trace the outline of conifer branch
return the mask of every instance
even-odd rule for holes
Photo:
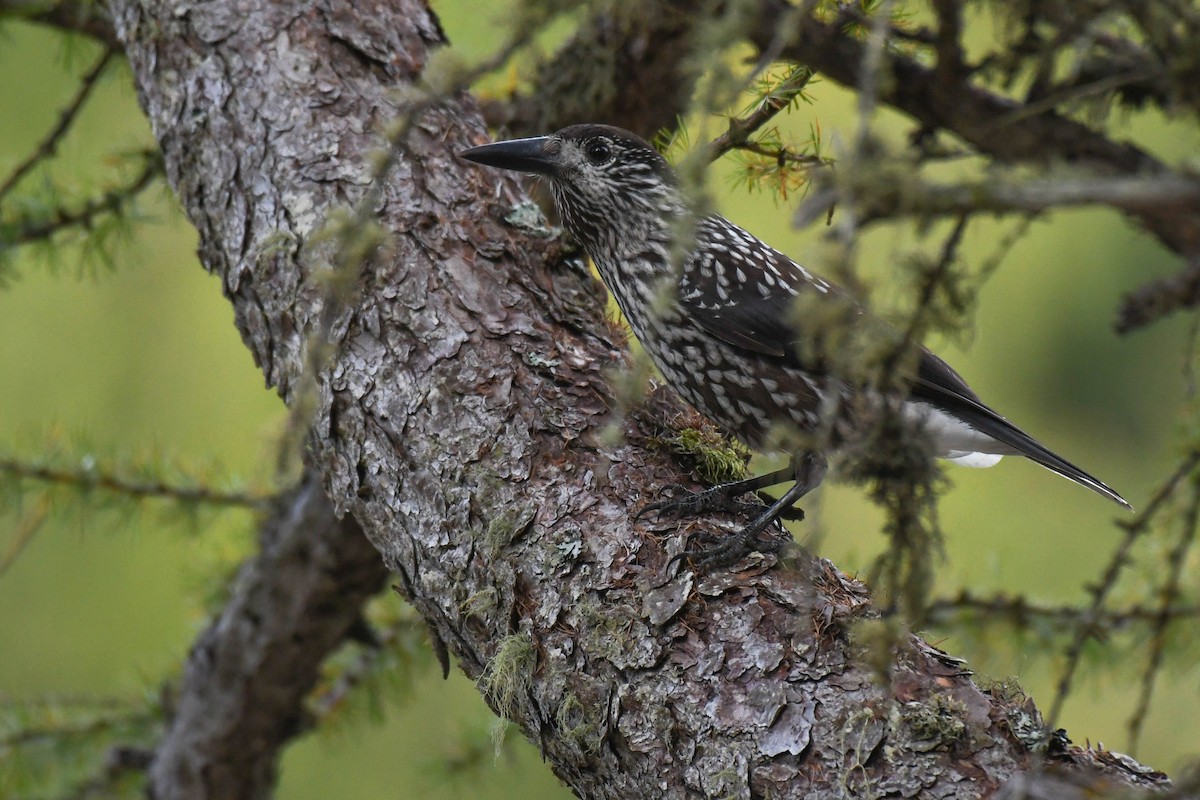
[[[60,232],[75,227],[91,227],[101,215],[119,213],[158,178],[163,174],[163,164],[160,156],[155,152],[148,151],[141,154],[143,161],[142,168],[124,185],[115,187],[106,191],[98,197],[88,201],[77,209],[57,208],[41,219],[28,222],[10,221],[0,227],[0,248],[25,245],[50,239]]]
[[[979,70],[965,70],[955,76],[938,75],[919,58],[884,48],[879,70],[889,78],[880,88],[879,101],[913,117],[926,131],[948,130],[963,139],[978,152],[1001,162],[1038,164],[1069,162],[1088,168],[1096,175],[1168,177],[1179,174],[1148,152],[1127,142],[1120,142],[1055,110],[1020,119],[1012,116],[1021,105],[976,81]],[[848,87],[861,87],[872,71],[868,67],[870,42],[862,42],[846,32],[846,25],[856,21],[856,12],[844,4],[830,20],[815,14],[805,18],[781,55],[812,67],[821,75]],[[1126,211],[1174,251],[1185,255],[1200,251],[1200,223],[1194,211],[1200,204],[1194,201],[1185,206],[1133,208]],[[760,0],[758,22],[750,38],[760,49],[769,47],[775,38],[775,20],[792,7],[781,0]],[[1187,93],[1189,76],[1181,75],[1173,89]]]
[[[118,52],[114,46],[107,46],[91,69],[81,78],[79,87],[74,98],[62,111],[55,125],[29,156],[20,163],[0,185],[0,202],[9,194],[14,186],[37,165],[57,152],[58,145],[74,123],[105,69]]]
[[[392,676],[407,680],[415,679],[416,671],[413,664],[396,665],[386,657],[389,651],[394,653],[403,649],[405,642],[415,639],[422,640],[416,651],[419,656],[431,655],[423,640],[429,630],[426,624],[414,614],[406,614],[375,632],[374,640],[364,647],[353,661],[317,690],[308,701],[308,707],[315,718],[313,722],[317,725],[343,708],[355,692],[359,690],[381,671],[385,669],[391,672]]]
[[[64,31],[79,33],[92,37],[110,47],[121,47],[106,7],[103,3],[86,0],[0,0],[0,16],[19,18],[49,26]]]
[[[713,161],[732,149],[742,148],[751,142],[751,136],[784,110],[788,108],[799,98],[814,75],[808,67],[798,66],[792,68],[777,86],[768,88],[755,103],[749,112],[741,116],[729,118],[727,130],[708,144],[708,160]]]
[[[1153,619],[1150,643],[1150,650],[1140,684],[1137,704],[1128,721],[1129,742],[1128,751],[1135,756],[1148,712],[1157,677],[1163,665],[1166,646],[1167,630],[1173,619],[1172,611],[1179,597],[1184,565],[1195,541],[1200,510],[1200,487],[1193,482],[1191,498],[1180,521],[1180,533],[1176,544],[1171,550],[1167,558],[1167,576],[1160,589],[1157,612]]]
[[[1167,504],[1186,477],[1193,474],[1200,462],[1200,449],[1193,449],[1176,469],[1159,488],[1134,520],[1116,523],[1126,531],[1113,553],[1099,583],[1088,587],[1092,600],[1066,653],[1065,665],[1057,684],[1050,711],[1045,717],[1048,731],[1054,729],[1070,691],[1073,679],[1080,662],[1084,647],[1101,630],[1099,623],[1103,614],[1102,610],[1124,569],[1130,562],[1130,553],[1135,543],[1148,529],[1159,513]]]
[[[158,718],[158,708],[149,709],[141,705],[108,710],[104,713],[74,719],[62,720],[37,726],[20,727],[0,737],[0,750],[23,747],[48,742],[57,742],[69,738],[87,738],[126,727],[132,724],[148,724]]]
[[[747,141],[735,146],[735,149],[773,160],[782,164],[793,164],[806,167],[824,166],[829,165],[830,161],[818,155],[799,152],[786,146],[771,147],[758,141]]]
[[[31,702],[0,696],[0,709],[5,717],[1,723],[7,730],[0,737],[0,763],[22,762],[29,773],[45,773],[67,789],[57,796],[61,800],[123,796],[115,789],[129,772],[144,770],[149,761],[149,749],[128,741],[146,741],[161,720],[163,711],[160,703],[142,698],[63,698],[57,695]],[[4,788],[19,790],[17,784],[5,781]],[[125,743],[109,745],[116,739],[125,739]]]
[[[71,470],[30,463],[10,458],[0,458],[0,475],[15,479],[29,480],[87,491],[101,490],[138,499],[165,499],[187,504],[195,503],[214,506],[247,508],[255,510],[264,510],[271,504],[273,497],[239,492],[225,492],[201,485],[185,486],[172,484],[163,480],[136,481],[116,473],[87,466]]]
[[[1000,593],[985,597],[963,589],[953,596],[934,598],[928,606],[928,621],[932,624],[948,624],[955,618],[964,614],[972,614],[988,620],[1004,620],[1019,629],[1027,628],[1034,620],[1042,620],[1059,625],[1075,627],[1090,624],[1107,631],[1114,631],[1144,624],[1151,624],[1163,618],[1170,622],[1200,618],[1200,605],[1172,605],[1166,608],[1143,605],[1133,605],[1116,609],[1102,609],[1092,616],[1087,609],[1072,605],[1048,605],[1035,602],[1022,595],[1009,595]]]
[[[49,497],[42,496],[31,509],[22,516],[13,533],[12,537],[0,558],[0,576],[1,578],[16,561],[24,550],[36,535],[49,516],[50,508]]]

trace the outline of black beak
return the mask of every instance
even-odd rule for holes
[[[458,154],[462,158],[491,167],[550,176],[554,175],[557,170],[558,143],[553,137],[543,136],[492,143],[472,148]]]

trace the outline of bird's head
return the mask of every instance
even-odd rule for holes
[[[596,257],[608,249],[618,250],[644,243],[647,238],[668,235],[665,224],[681,210],[675,176],[665,159],[640,137],[619,128],[594,124],[573,125],[550,135],[492,143],[461,152],[463,158],[492,167],[536,174],[548,180],[563,225]]]

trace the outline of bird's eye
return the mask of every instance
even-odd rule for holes
[[[609,143],[603,139],[593,139],[585,146],[585,152],[588,159],[593,165],[600,166],[607,163],[612,160],[613,155]]]

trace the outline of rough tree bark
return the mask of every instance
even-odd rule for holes
[[[110,764],[153,764],[147,779],[151,795],[226,798],[266,797],[273,795],[279,758],[287,743],[308,729],[303,702],[316,685],[321,663],[351,636],[363,605],[384,581],[388,570],[351,515],[338,518],[309,468],[297,490],[281,497],[261,523],[260,552],[244,564],[220,613],[191,646],[183,674],[172,688],[167,725],[152,752],[124,747],[113,752]],[[579,69],[578,45],[615,47],[608,74],[589,74],[592,82],[638,90],[603,94],[602,103],[589,112],[565,102],[576,85],[563,79],[531,96],[491,104],[501,119],[489,121],[521,134],[556,129],[581,119],[602,118],[649,136],[684,113],[691,79],[679,64],[689,54],[687,34],[698,17],[686,13],[685,3],[668,3],[633,30],[602,11],[593,15],[544,70],[560,78],[565,70]],[[0,13],[18,15],[61,30],[84,34],[108,46],[121,48],[106,7],[63,2],[30,10],[18,0],[0,0]],[[649,80],[660,75],[674,75],[671,81]]]
[[[535,74],[532,93],[482,103],[482,109],[489,126],[531,136],[555,130],[573,124],[598,120],[630,130],[650,139],[663,129],[671,129],[686,111],[697,76],[687,63],[693,48],[692,34],[700,17],[689,0],[664,0],[641,6],[635,15],[615,13],[601,6]]]
[[[470,97],[453,97],[421,115],[404,142],[376,210],[391,243],[363,264],[351,306],[330,309],[321,247],[309,243],[331,210],[363,198],[382,126],[400,115],[393,87],[415,80],[443,34],[421,2],[182,2],[115,0],[112,15],[177,193],[200,234],[202,261],[221,277],[243,337],[270,383],[291,401],[300,393],[311,335],[332,320],[333,358],[319,373],[312,454],[338,510],[353,514],[467,675],[486,678],[488,701],[538,743],[554,771],[583,797],[702,796],[982,796],[1031,767],[1032,711],[979,690],[956,662],[914,638],[902,642],[880,686],[877,669],[847,636],[847,622],[870,612],[865,591],[826,562],[801,555],[788,569],[767,560],[744,572],[698,577],[667,562],[680,545],[678,532],[632,523],[629,509],[682,476],[668,458],[648,447],[644,416],[624,419],[625,443],[611,446],[600,434],[610,418],[607,372],[625,363],[619,336],[603,321],[604,294],[582,268],[554,257],[558,246],[504,221],[524,197],[514,182],[465,167],[452,154],[486,137]],[[1102,753],[1066,748],[1051,753],[1057,763],[1087,763],[1114,780],[1149,783],[1156,779]],[[165,752],[152,772],[159,797],[192,796],[166,768]],[[716,520],[696,524],[716,529],[739,522]]]
[[[269,797],[276,786],[278,754],[283,744],[305,729],[302,700],[316,685],[322,660],[345,639],[359,619],[364,602],[383,588],[388,571],[352,517],[336,521],[319,477],[309,473],[298,488],[280,497],[262,531],[259,555],[243,564],[224,609],[192,646],[180,683],[180,691],[171,704],[169,727],[155,751],[148,776],[149,793],[154,797],[232,798]]]

